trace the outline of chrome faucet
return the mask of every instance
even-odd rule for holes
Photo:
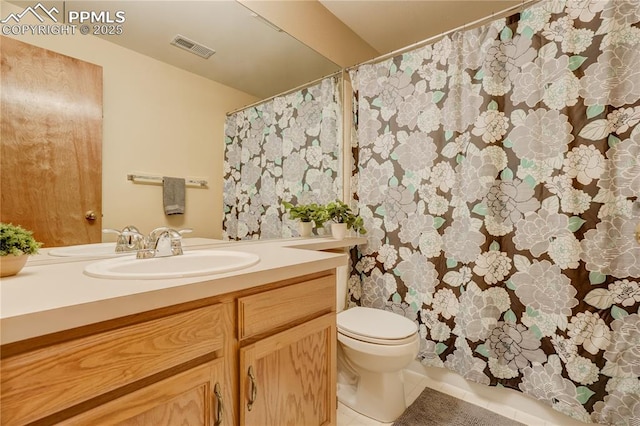
[[[150,258],[174,256],[183,254],[182,243],[182,235],[193,231],[189,228],[181,230],[177,230],[166,227],[161,227],[153,230],[146,239],[146,243],[144,248],[137,251],[137,259],[146,259]]]
[[[101,231],[106,234],[110,234],[109,233],[118,235],[116,242],[115,252],[119,253],[137,251],[145,247],[145,237],[135,226],[129,225],[120,230],[110,228],[106,228]]]

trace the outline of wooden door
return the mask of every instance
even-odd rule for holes
[[[240,349],[240,420],[242,425],[281,426],[287,425],[300,426],[334,425],[336,421],[336,359],[335,313],[330,313]]]
[[[0,180],[1,186],[0,221],[19,225],[34,232],[35,238],[47,247],[101,242],[102,166],[102,67],[2,36],[0,40],[1,72],[1,88]],[[93,221],[84,217],[90,211],[95,213]]]
[[[163,426],[183,425],[196,426],[206,426],[229,425],[227,414],[231,408],[231,401],[225,401],[221,397],[224,387],[224,359],[221,358],[170,377],[114,400],[62,422],[65,425],[76,425]]]

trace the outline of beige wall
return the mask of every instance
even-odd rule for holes
[[[12,36],[19,40],[102,66],[104,91],[103,154],[103,227],[118,228],[131,224],[138,226],[145,233],[158,226],[189,227],[194,229],[192,236],[220,238],[222,221],[222,187],[225,113],[258,100],[255,97],[150,58],[96,37],[78,34],[74,36],[52,35],[30,35]],[[135,184],[127,180],[127,173],[142,172],[158,175],[205,178],[210,183],[207,189],[187,187],[185,215],[164,216],[161,185]],[[2,17],[12,12],[19,12],[23,9],[2,1]],[[111,236],[106,236],[105,241],[113,240]]]

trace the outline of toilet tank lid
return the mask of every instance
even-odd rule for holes
[[[418,328],[414,322],[403,316],[389,311],[378,309],[363,307],[354,307],[341,312],[337,316],[337,326],[339,330],[345,330],[351,333],[367,337],[382,339],[400,339],[408,337],[417,332]]]

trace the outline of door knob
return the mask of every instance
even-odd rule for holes
[[[85,217],[88,221],[92,221],[96,220],[97,217],[94,211],[90,210],[85,213]]]

